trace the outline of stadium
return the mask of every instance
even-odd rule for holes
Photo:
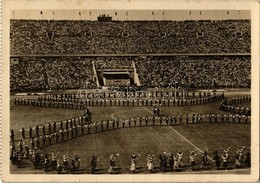
[[[76,11],[78,18],[64,20],[56,17],[57,12],[51,11],[47,12],[39,11],[37,16],[31,19],[20,18],[14,10],[10,23],[10,173],[16,174],[184,174],[224,173],[229,174],[250,174],[251,156],[251,20],[246,11],[215,11],[221,18],[208,18],[203,11],[184,11],[185,19],[171,19],[171,11],[144,11],[148,15],[141,20],[131,18],[131,11],[110,11],[108,15],[101,12],[89,11],[85,18],[82,11]],[[195,14],[200,18],[186,18]],[[141,16],[143,10],[138,10]]]

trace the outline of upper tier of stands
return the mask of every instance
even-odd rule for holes
[[[10,20],[10,51],[11,55],[44,55],[67,54],[71,55],[82,54],[179,54],[198,54],[245,53],[251,53],[250,20],[220,20],[180,21],[120,21],[104,22],[76,20],[65,21],[61,20]]]

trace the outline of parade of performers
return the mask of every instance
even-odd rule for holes
[[[251,123],[251,113],[249,107],[231,107],[234,105],[250,102],[251,98],[247,96],[226,99],[223,94],[205,95],[206,100],[201,98],[189,99],[168,99],[142,100],[141,98],[126,101],[109,97],[98,101],[90,99],[84,100],[79,99],[77,95],[67,94],[63,94],[54,96],[48,95],[40,96],[37,100],[25,99],[15,99],[15,105],[30,105],[42,107],[50,107],[75,109],[84,111],[80,116],[65,120],[49,122],[45,124],[35,124],[35,126],[25,126],[20,129],[20,134],[11,129],[10,133],[11,147],[10,161],[18,168],[21,168],[29,161],[35,169],[42,169],[46,172],[55,170],[58,174],[65,173],[87,172],[91,174],[100,173],[101,168],[98,162],[105,160],[96,155],[89,155],[85,156],[77,155],[72,156],[67,154],[69,152],[43,152],[42,148],[55,144],[62,143],[85,135],[125,128],[137,128],[143,126],[169,126],[186,124],[215,123]],[[184,152],[180,149],[175,153],[169,152],[165,152],[157,154],[149,154],[142,156],[138,153],[132,155],[129,159],[129,167],[120,167],[119,161],[121,158],[118,153],[110,154],[108,162],[107,173],[112,174],[116,174],[120,173],[121,169],[128,169],[129,173],[138,173],[143,172],[142,167],[147,167],[147,173],[164,172],[176,172],[188,170],[206,170],[210,167],[217,170],[225,170],[235,168],[243,168],[251,166],[251,158],[250,149],[247,149],[243,146],[236,149],[224,148],[221,153],[220,150],[211,150],[207,149],[203,151],[196,149]],[[111,120],[93,121],[91,112],[87,106],[91,105],[102,106],[110,105],[127,106],[137,106],[148,105],[153,106],[152,115],[148,116],[139,116],[131,117],[127,119],[115,118]],[[223,113],[211,113],[207,114],[197,113],[193,113],[177,114],[173,116],[167,116],[163,115],[162,106],[172,105],[180,106],[200,104],[214,101],[216,100],[223,100],[219,108],[220,110],[232,112],[231,114]],[[82,161],[86,161],[90,157],[90,166],[82,166]],[[143,158],[146,162],[146,166],[140,163]],[[204,96],[201,93],[197,96]],[[20,135],[22,139],[17,139]],[[210,152],[212,157],[208,157]]]
[[[177,151],[176,155],[165,152],[157,155],[153,154],[146,155],[147,169],[148,173],[154,173],[159,171],[163,172],[176,171],[174,172],[183,171],[186,169],[191,169],[191,171],[200,170],[205,170],[209,168],[220,170],[225,170],[233,168],[249,168],[251,165],[251,160],[250,150],[243,146],[232,150],[228,147],[223,149],[220,155],[217,150],[212,150],[213,158],[209,157],[208,153],[210,150],[201,151],[197,149],[184,153],[180,150]],[[29,147],[28,149],[26,145],[24,149],[20,149],[12,146],[10,159],[13,165],[15,165],[19,168],[23,167],[25,162],[31,162],[35,169],[42,169],[45,171],[57,171],[57,173],[67,172],[75,173],[81,170],[85,170],[89,169],[89,173],[94,174],[103,167],[98,167],[98,162],[101,161],[99,156],[93,155],[90,162],[90,167],[81,167],[81,160],[86,158],[79,155],[72,157],[65,154],[55,153],[44,153],[36,147],[35,148]],[[120,169],[128,167],[120,167],[119,160],[119,153],[109,155],[108,174],[120,173]],[[138,162],[143,158],[140,153],[131,155],[129,163],[129,169],[131,173],[138,173],[143,165]],[[24,144],[22,140],[18,145]],[[190,161],[183,161],[188,158]],[[232,158],[230,153],[232,151]]]

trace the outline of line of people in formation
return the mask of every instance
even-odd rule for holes
[[[229,98],[224,101],[224,104],[227,105],[231,105],[235,104],[244,103],[251,102],[251,96],[239,96],[237,97]]]
[[[225,105],[222,101],[219,107],[219,111],[220,110],[228,112],[231,112],[236,114],[240,114],[244,115],[251,116],[251,108],[249,107],[241,106]]]
[[[226,99],[220,103],[219,110],[227,111],[230,112],[238,114],[243,114],[249,116],[251,116],[251,109],[250,107],[242,106],[235,105],[238,104],[251,102],[251,97],[249,96],[243,96],[239,97],[236,97],[228,99]]]
[[[46,152],[44,153],[38,148],[34,148],[26,146],[26,150],[17,149],[13,146],[11,150],[10,161],[19,168],[23,167],[24,159],[30,160],[35,168],[42,168],[46,171],[57,171],[57,173],[67,172],[71,171],[71,173],[76,172],[80,170],[86,171],[87,167],[81,167],[81,160],[82,156],[76,155],[71,157],[65,154],[51,152],[51,153]],[[213,151],[213,158],[208,157],[208,148],[204,151],[199,151],[198,149],[190,150],[188,155],[189,159],[190,166],[192,170],[205,170],[209,165],[212,169],[212,162],[217,170],[224,169],[226,170],[232,167],[238,168],[251,167],[251,154],[250,150],[246,150],[244,146],[232,152],[230,152],[230,147],[227,148],[220,154],[217,150]],[[163,152],[163,153],[156,156],[153,154],[148,154],[146,157],[147,163],[146,165],[149,172],[152,173],[156,171],[156,167],[159,167],[162,172],[171,171],[183,171],[187,166],[187,162],[183,162],[184,153],[180,150],[175,154]],[[109,158],[109,162],[107,172],[111,174],[115,173],[119,173],[120,166],[117,160],[119,157],[119,153],[115,154],[111,154]],[[140,159],[142,158],[140,154],[133,154],[130,159],[130,165],[129,170],[133,173],[138,173],[138,164]],[[98,162],[100,161],[100,157],[96,155],[92,155],[90,162],[90,166],[89,173],[93,174],[98,171]],[[231,153],[232,153],[234,159],[231,159]],[[68,163],[70,159],[71,163]]]
[[[133,88],[134,91],[126,91],[120,90],[120,87],[111,88],[111,90],[115,90],[116,91],[108,92],[98,92],[84,91],[84,89],[82,93],[71,93],[51,94],[47,94],[38,96],[38,100],[42,101],[43,100],[52,100],[54,101],[61,100],[63,101],[72,99],[77,100],[75,99],[80,99],[83,97],[88,99],[99,98],[109,98],[107,99],[114,98],[126,98],[127,96],[136,97],[136,98],[141,97],[147,98],[148,97],[165,97],[163,96],[172,97],[184,97],[182,96],[189,97],[194,97],[192,98],[198,97],[200,98],[209,96],[213,95],[217,95],[217,92],[199,92],[195,91],[191,92],[185,91],[179,91],[179,89],[176,89],[176,93],[175,91],[169,91],[173,89],[167,89],[159,91],[151,91],[153,90],[144,91]],[[224,95],[223,91],[221,94]]]
[[[68,100],[64,99],[63,101],[55,100],[45,100],[23,99],[17,99],[17,97],[14,101],[16,105],[29,105],[41,107],[61,108],[74,109],[84,109],[84,106],[138,106],[152,106],[155,104],[159,104],[163,106],[178,106],[197,105],[209,103],[214,102],[220,100],[224,98],[224,95],[212,95],[214,96],[209,96],[201,98],[185,99],[172,99],[174,100],[166,99],[126,99],[128,98],[122,99],[89,99],[74,99]]]
[[[46,132],[45,125],[40,126],[30,127],[26,130],[24,127],[20,130],[23,139],[29,139],[30,147],[36,147],[38,148],[48,146],[53,144],[67,141],[83,135],[121,128],[130,127],[136,127],[152,125],[178,125],[184,123],[188,124],[205,122],[214,123],[220,122],[223,123],[249,123],[249,119],[248,116],[234,115],[234,113],[229,121],[230,115],[220,114],[222,115],[213,114],[205,115],[199,114],[185,115],[181,115],[169,117],[157,116],[147,117],[149,116],[142,117],[136,118],[138,117],[130,118],[125,120],[121,120],[117,119],[98,122],[88,122],[74,118],[70,120],[65,121],[65,127],[63,127],[64,123],[62,121],[58,123],[54,122],[52,123],[48,123],[47,127],[48,131]],[[16,146],[15,141],[15,134],[13,129],[11,129],[11,142],[13,147],[17,146],[21,149],[23,149],[23,143],[21,139]]]

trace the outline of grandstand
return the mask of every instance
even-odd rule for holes
[[[250,88],[250,54],[251,56],[250,20],[198,20],[176,21],[110,21],[48,20],[11,20],[10,24],[11,80],[11,91],[58,89],[80,89],[86,81],[91,82],[91,87],[99,87],[104,85],[101,70],[112,71],[116,69],[127,71],[131,80],[131,85],[141,86],[145,85],[151,87],[164,86],[173,81],[181,83],[182,87],[201,88],[209,87],[222,88]]]

